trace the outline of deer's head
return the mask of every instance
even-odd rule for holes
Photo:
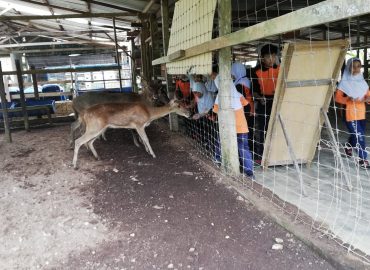
[[[190,118],[191,114],[190,110],[187,108],[185,103],[176,99],[172,99],[169,103],[171,109],[179,115],[183,116],[187,118]]]

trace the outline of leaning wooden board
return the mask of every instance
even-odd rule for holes
[[[264,167],[279,165],[293,164],[293,160],[290,154],[278,116],[280,116],[285,125],[287,135],[291,142],[291,146],[298,163],[310,163],[315,155],[316,147],[320,138],[322,126],[324,120],[320,110],[322,107],[326,113],[331,99],[335,90],[341,67],[344,61],[349,44],[348,40],[291,43],[285,44],[282,56],[282,61],[273,103],[273,106],[265,142],[265,146],[262,161]]]

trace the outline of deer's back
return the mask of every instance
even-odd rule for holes
[[[145,124],[150,118],[150,114],[146,105],[142,103],[107,103],[103,104],[98,104],[91,107],[84,112],[84,117],[86,124],[94,122],[98,122],[104,125],[109,125],[125,127],[132,127],[145,125]]]
[[[92,93],[87,93],[77,97],[73,99],[73,107],[77,113],[81,113],[81,112],[86,110],[93,106],[100,104],[111,103],[140,102],[144,100],[139,94],[135,93],[116,93],[94,92],[90,92]]]

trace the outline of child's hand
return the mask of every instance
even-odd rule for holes
[[[195,113],[192,117],[193,120],[197,120],[201,118],[201,116],[198,112],[196,115]]]

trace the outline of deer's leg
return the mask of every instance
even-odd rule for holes
[[[137,131],[144,145],[148,151],[146,151],[154,157],[152,158],[156,158],[156,157],[151,147],[147,136],[144,128],[136,128]]]
[[[70,148],[73,148],[74,143],[75,139],[75,134],[77,130],[80,126],[80,124],[79,120],[74,121],[71,125],[70,138]]]
[[[135,135],[135,132],[132,130],[130,130],[131,133],[133,137],[133,139],[135,146],[138,146],[136,147],[140,148],[140,145]]]
[[[105,134],[106,130],[104,130],[101,135],[102,139],[105,141],[107,141]]]
[[[95,143],[96,138],[93,139],[88,142],[88,146],[91,151],[96,159],[99,160],[100,160],[100,158],[97,153],[93,145],[94,141]]]
[[[75,141],[74,155],[73,160],[73,166],[76,170],[77,168],[77,161],[79,148],[83,145],[96,138],[102,132],[100,131],[90,132],[86,131],[84,135],[83,135]]]

